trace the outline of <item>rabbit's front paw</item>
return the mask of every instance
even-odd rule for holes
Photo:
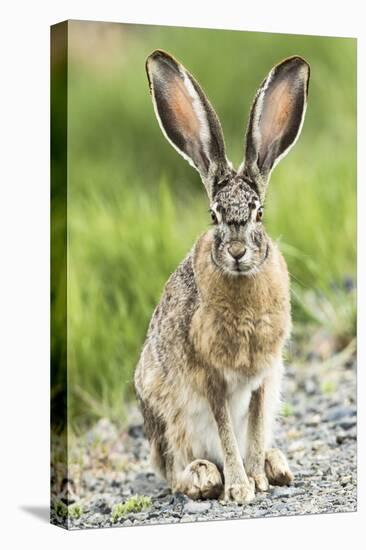
[[[275,485],[282,486],[291,484],[294,478],[287,461],[285,455],[278,449],[274,448],[270,449],[266,452],[265,469],[268,480],[271,485]]]
[[[242,483],[236,483],[225,486],[225,502],[233,501],[239,504],[246,504],[252,501],[255,497],[255,484],[253,479],[249,479],[248,482]]]
[[[269,487],[269,483],[266,475],[264,471],[262,472],[264,473],[258,473],[248,474],[250,477],[254,482],[256,490],[260,492],[264,492],[268,491]]]

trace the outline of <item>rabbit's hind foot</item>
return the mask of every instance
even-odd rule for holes
[[[294,478],[289,466],[286,458],[280,450],[276,448],[272,448],[266,452],[265,465],[265,470],[268,480],[271,485],[282,486],[291,484]]]
[[[219,498],[223,491],[223,482],[221,474],[216,465],[204,459],[197,459],[186,466],[179,479],[179,481],[175,488],[175,491],[183,493],[194,500],[201,499],[214,499]]]

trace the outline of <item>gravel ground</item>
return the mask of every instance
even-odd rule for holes
[[[107,420],[101,420],[82,439],[78,439],[77,446],[72,453],[68,480],[63,487],[64,500],[70,505],[73,517],[65,518],[60,511],[52,510],[51,517],[52,522],[72,529],[171,523],[179,523],[228,519],[356,511],[357,504],[356,481],[356,369],[354,355],[345,359],[340,353],[329,361],[322,362],[309,362],[304,366],[287,367],[284,389],[284,413],[278,424],[276,443],[286,454],[295,477],[292,487],[271,487],[267,493],[258,494],[253,502],[247,505],[225,504],[218,501],[193,501],[181,494],[172,495],[164,481],[157,478],[151,470],[148,460],[148,444],[144,436],[140,417],[136,410],[131,410],[129,430],[118,434],[116,427]],[[140,512],[127,514],[115,522],[111,519],[114,504],[126,502],[131,495],[142,495],[151,497],[151,506]]]

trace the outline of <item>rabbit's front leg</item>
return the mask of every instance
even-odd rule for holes
[[[265,471],[265,386],[263,383],[257,390],[252,393],[249,406],[248,425],[248,449],[245,464],[248,476],[254,480],[256,489],[260,491],[267,491],[269,487],[268,480]]]
[[[280,450],[275,448],[267,448],[271,439],[275,413],[275,408],[273,402],[276,386],[273,382],[273,378],[266,379],[258,389],[252,393],[249,407],[248,424],[248,444],[247,453],[245,459],[245,465],[247,474],[250,479],[254,480],[255,486],[258,491],[265,491],[269,489],[269,484],[276,485],[290,485],[293,480],[293,475],[287,462],[286,458]]]
[[[213,398],[210,404],[216,421],[223,452],[224,460],[224,478],[225,482],[224,489],[224,497],[226,501],[234,501],[240,504],[244,504],[253,500],[255,496],[255,490],[254,481],[247,476],[240,454],[237,441],[234,432],[226,399],[222,398],[217,400]]]

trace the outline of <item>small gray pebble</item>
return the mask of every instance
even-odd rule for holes
[[[353,418],[346,418],[342,420],[339,422],[338,423],[341,428],[345,430],[348,430],[353,427],[356,426],[357,422],[356,417],[351,417]]]
[[[151,518],[156,518],[160,516],[160,513],[155,511],[151,511],[153,512],[148,513],[148,517]]]
[[[184,508],[184,512],[187,514],[195,514],[207,512],[211,507],[211,503],[207,501],[201,501],[203,502],[195,501],[190,501],[185,504]]]
[[[181,518],[182,516],[182,514],[178,512],[174,511],[171,511],[169,514],[170,517],[177,518]],[[169,511],[169,510],[170,509],[166,510]]]
[[[144,512],[140,512],[133,514],[134,519],[140,521],[144,521],[149,517],[148,513]]]
[[[314,472],[313,470],[309,469],[300,469],[297,475],[299,476],[297,477],[309,477],[313,476]]]
[[[181,505],[186,503],[189,502],[189,499],[185,494],[181,493],[175,493],[173,499],[174,497],[174,503],[175,505],[179,504]]]
[[[308,379],[310,380],[306,380],[304,386],[305,392],[309,395],[313,395],[317,392],[318,386],[312,379]]]
[[[99,524],[104,522],[105,521],[105,517],[101,514],[97,513],[98,514],[94,514],[90,519],[91,523],[100,525]]]
[[[305,421],[305,425],[308,427],[315,427],[319,425],[321,420],[321,418],[319,414],[314,414],[313,416],[309,418]]]
[[[356,414],[356,409],[351,407],[335,406],[333,406],[328,412],[325,417],[325,420],[329,422],[335,422],[346,417],[350,417]]]
[[[291,487],[275,487],[271,495],[275,498],[287,498],[296,495],[304,494],[306,492],[301,489],[293,486],[289,486]]]

